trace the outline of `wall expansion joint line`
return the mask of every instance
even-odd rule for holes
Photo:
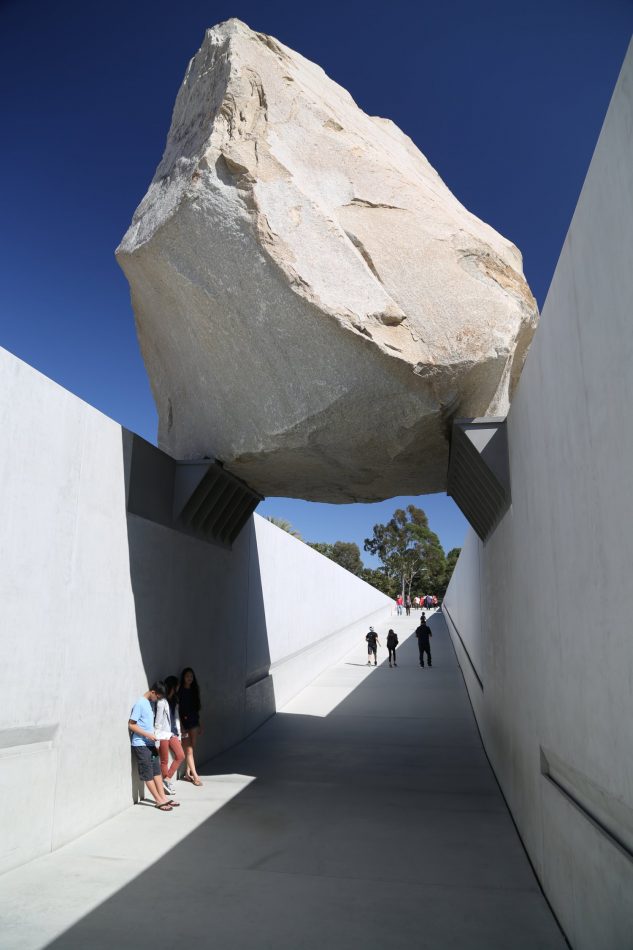
[[[446,615],[457,636],[467,658],[473,673],[483,693],[484,690],[484,685],[470,656],[469,652],[464,642],[457,626],[454,621],[446,604],[442,603],[442,610]]]
[[[553,753],[540,747],[540,768],[542,776],[587,820],[615,847],[629,860],[633,862],[633,810],[590,779],[560,759]]]

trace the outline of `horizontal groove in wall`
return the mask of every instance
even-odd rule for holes
[[[266,679],[271,675],[267,669],[263,671],[258,671],[248,677],[245,685],[247,689],[261,682]]]
[[[484,690],[484,685],[470,656],[469,652],[462,638],[458,628],[454,621],[445,602],[442,605],[442,610],[446,615],[457,636],[467,658],[473,673],[483,693]]]
[[[633,861],[633,809],[619,800],[550,751],[540,747],[541,774],[614,846],[631,861]]]
[[[57,723],[44,725],[15,727],[0,730],[0,757],[38,753],[53,747],[53,743],[59,727]]]

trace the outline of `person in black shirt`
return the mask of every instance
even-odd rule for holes
[[[393,629],[390,629],[387,637],[387,646],[389,653],[389,667],[392,668],[392,659],[393,661],[393,667],[397,666],[396,657],[396,648],[399,642],[397,635]]]
[[[426,652],[429,668],[431,668],[432,664],[430,645],[430,641],[429,639],[432,635],[430,628],[427,626],[424,614],[421,622],[415,632],[418,641],[420,665],[424,669],[424,655]]]
[[[202,729],[200,719],[201,703],[198,683],[192,668],[186,667],[181,674],[178,697],[184,749],[186,760],[186,772],[183,778],[197,786],[202,786],[202,782],[197,772],[194,753],[198,738]]]
[[[371,658],[373,654],[374,666],[377,666],[377,647],[379,644],[378,636],[374,629],[371,625],[365,639],[368,645],[368,658],[367,665],[371,665]]]

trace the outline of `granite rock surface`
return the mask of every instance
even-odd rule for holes
[[[414,143],[392,121],[367,115],[323,70],[271,37],[253,31],[236,19],[208,30],[178,93],[164,156],[116,254],[130,284],[139,339],[159,413],[159,445],[178,459],[214,457],[261,493],[335,502],[367,500],[445,490],[451,418],[506,414],[539,314],[523,274],[521,255],[514,245],[462,207]]]

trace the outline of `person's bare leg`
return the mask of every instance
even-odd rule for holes
[[[198,729],[196,728],[190,730],[189,736],[190,750],[190,758],[187,758],[188,766],[191,770],[191,776],[194,782],[197,783],[202,784],[196,769],[195,760],[195,748],[197,741],[198,733]]]
[[[177,776],[178,771],[185,759],[185,754],[180,741],[177,737],[173,736],[169,741],[169,748],[173,758],[167,773],[167,780],[171,782],[172,778]]]
[[[157,804],[165,804],[168,800],[164,792],[162,785],[162,779],[159,777],[155,777],[150,780],[145,780],[145,785]]]
[[[185,762],[186,764],[185,777],[190,780],[194,779],[195,764],[190,736],[183,738],[183,747],[185,754]]]

